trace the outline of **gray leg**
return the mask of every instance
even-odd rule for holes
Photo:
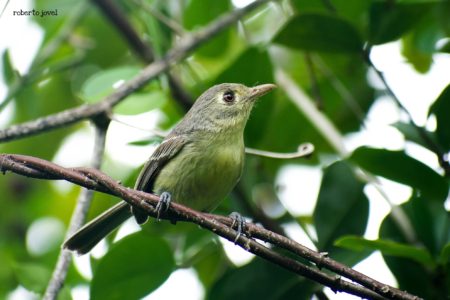
[[[172,196],[171,195],[169,192],[163,192],[160,196],[160,200],[156,206],[157,216],[158,221],[160,218],[161,213],[165,213],[168,209],[170,205]]]
[[[246,221],[245,220],[240,214],[236,212],[233,212],[228,216],[233,219],[233,222],[231,226],[233,228],[236,224],[237,230],[236,228],[237,234],[234,242],[235,244],[241,235],[242,234],[246,234],[244,233],[245,229],[245,225]]]

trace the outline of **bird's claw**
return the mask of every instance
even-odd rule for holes
[[[160,220],[160,216],[161,214],[166,212],[169,209],[171,201],[171,194],[167,192],[163,192],[160,196],[160,200],[158,203],[155,208],[157,213],[157,220]]]
[[[237,231],[236,237],[234,240],[235,245],[241,235],[244,234],[246,221],[245,220],[240,214],[236,212],[232,212],[229,216],[233,221],[231,225],[231,228],[234,228],[236,225],[236,233]]]

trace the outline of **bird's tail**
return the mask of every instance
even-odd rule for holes
[[[114,206],[82,227],[72,236],[64,242],[63,247],[76,252],[79,254],[83,254],[87,253],[98,243],[111,232],[115,229],[132,215],[131,212],[130,207],[126,202],[122,201],[120,203]]]

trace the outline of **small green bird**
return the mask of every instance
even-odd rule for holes
[[[181,121],[160,144],[144,166],[136,182],[135,189],[160,195],[161,201],[158,206],[160,211],[167,208],[171,201],[182,204],[200,211],[208,212],[217,207],[221,200],[229,194],[239,179],[243,168],[245,147],[243,137],[244,129],[256,99],[267,93],[277,86],[270,84],[265,84],[252,87],[247,87],[241,84],[229,83],[223,83],[212,87],[201,95]],[[138,224],[144,223],[148,217],[144,213],[131,208],[126,202],[122,201],[105,212],[84,226],[64,243],[64,247],[82,254],[89,252],[94,246],[112,231],[134,214]]]

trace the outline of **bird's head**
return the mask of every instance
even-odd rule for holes
[[[244,85],[235,83],[223,83],[210,88],[199,97],[189,112],[189,119],[195,120],[196,123],[202,127],[207,126],[214,127],[215,131],[227,130],[234,127],[238,130],[244,127],[256,100],[276,87],[274,84],[264,84],[252,87],[248,87]]]

